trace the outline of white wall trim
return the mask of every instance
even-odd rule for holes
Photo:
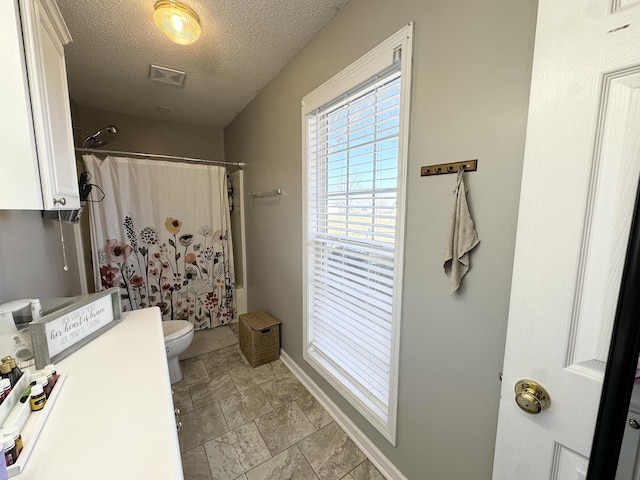
[[[237,316],[235,322],[239,321],[239,315],[243,314],[248,312],[247,307],[247,301],[246,292],[244,287],[236,287],[236,310]]]
[[[242,256],[243,287],[246,291],[246,286],[248,285],[247,276],[247,258],[246,235],[245,212],[245,196],[244,173],[243,169],[238,171],[239,198],[240,218],[241,244]],[[246,299],[246,292],[245,294],[245,304],[247,303]]]
[[[74,239],[75,243],[77,259],[79,280],[80,281],[81,293],[85,295],[89,293],[88,289],[87,272],[85,261],[84,248],[81,229],[79,223],[75,223],[73,226]]]
[[[408,480],[397,468],[378,448],[329,397],[287,354],[284,350],[281,350],[280,355],[281,360],[307,389],[327,412],[331,415],[334,420],[363,452],[376,467],[385,478],[389,480]]]
[[[234,190],[234,209],[238,208],[239,216],[239,225],[240,239],[235,239],[235,246],[239,245],[242,261],[239,267],[242,271],[242,285],[236,284],[236,310],[238,315],[247,313],[248,304],[247,295],[247,258],[246,235],[245,212],[245,197],[244,174],[244,170],[238,170],[229,173],[231,179],[237,178],[237,185],[232,181],[232,185],[238,189],[237,196]],[[233,256],[236,267],[238,267],[237,256]]]
[[[406,238],[406,211],[409,128],[411,102],[413,31],[412,21],[385,40],[330,79],[302,98],[301,105],[302,135],[302,199],[304,204],[302,211],[302,244],[303,260],[302,264],[303,298],[303,356],[306,362],[330,383],[393,445],[397,444],[397,420],[400,349],[400,339],[402,312],[404,253]],[[311,339],[313,328],[310,309],[311,283],[309,276],[310,249],[309,190],[309,172],[308,115],[352,89],[357,88],[366,80],[393,66],[398,61],[397,52],[400,47],[401,82],[399,126],[397,206],[393,276],[394,280],[389,359],[390,367],[387,413],[386,418],[359,397],[351,386],[344,382],[332,371],[324,367],[311,352]]]

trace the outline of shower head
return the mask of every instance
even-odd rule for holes
[[[109,142],[102,140],[96,140],[94,139],[90,142],[92,142],[89,146],[89,148],[98,148],[107,144]]]
[[[91,142],[88,148],[97,148],[103,146],[109,142],[106,140],[98,140],[98,138],[102,133],[107,132],[114,134],[118,133],[118,128],[114,125],[110,125],[101,129],[85,138],[83,142],[83,148],[85,148],[87,142]]]

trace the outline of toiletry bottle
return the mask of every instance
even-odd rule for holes
[[[47,372],[47,376],[48,376],[50,372],[52,376],[52,390],[55,385],[58,379],[58,374],[54,364],[50,364],[44,367],[44,371]]]
[[[0,403],[2,403],[8,396],[12,389],[9,379],[5,378],[0,379]]]
[[[4,390],[4,386],[3,382],[6,382],[7,379],[0,379],[0,404],[2,404],[6,398],[7,394]]]
[[[9,380],[12,388],[14,386],[14,382],[12,382],[11,368],[8,363],[3,363],[1,364],[0,365],[0,377],[4,379],[5,378]]]
[[[17,451],[14,439],[10,436],[3,436],[3,445],[5,460],[7,466],[13,465],[17,459]]]
[[[30,403],[32,411],[37,411],[42,410],[46,402],[46,396],[41,385],[37,384],[31,388],[31,392]]]
[[[45,394],[48,397],[50,393],[50,387],[49,387],[47,378],[42,370],[38,370],[32,375],[31,376],[31,380],[42,387]]]
[[[2,433],[6,436],[13,437],[16,448],[16,458],[19,456],[24,447],[22,438],[17,426],[13,425],[12,426],[6,427],[2,429]]]
[[[11,382],[12,388],[16,384],[18,379],[17,379],[12,367],[11,360],[14,359],[10,356],[6,356],[2,358],[2,365],[8,365],[10,369],[8,376]],[[14,364],[15,366],[15,362],[14,360]]]
[[[17,366],[16,361],[13,357],[7,357],[9,358],[7,363],[8,363],[11,368],[11,374],[14,379],[14,385],[18,382],[23,373],[19,367]]]
[[[55,384],[53,373],[51,369],[47,367],[46,367],[42,369],[43,374],[45,375],[48,382],[48,386],[49,392],[46,397],[49,397],[51,393]]]
[[[30,303],[32,320],[36,320],[42,317],[42,309],[41,304],[39,299],[32,299]]]
[[[42,387],[45,394],[47,398],[50,396],[51,392],[51,387],[48,380],[47,376],[43,374],[37,376],[37,383],[38,384]]]
[[[33,380],[22,393],[19,402],[23,404],[30,398],[31,392],[31,388],[37,383]]]

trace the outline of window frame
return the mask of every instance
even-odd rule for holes
[[[405,233],[410,104],[411,95],[413,22],[411,22],[393,35],[303,98],[301,104],[302,116],[302,159],[303,241],[303,358],[326,380],[365,418],[392,444],[396,445],[399,362],[399,353]],[[401,83],[398,146],[398,165],[394,273],[393,305],[392,314],[388,413],[386,422],[359,396],[341,382],[336,371],[331,369],[329,365],[310,353],[309,300],[309,251],[308,184],[309,178],[308,135],[307,116],[321,107],[328,105],[392,66],[398,60],[396,52],[400,49],[400,61]]]

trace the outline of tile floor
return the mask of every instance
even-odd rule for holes
[[[182,361],[183,380],[173,385],[175,406],[181,410],[179,418],[183,425],[179,437],[185,480],[385,480],[381,474],[280,360],[255,368],[248,366],[239,351],[236,344]],[[231,328],[237,335],[237,323],[220,329]]]

